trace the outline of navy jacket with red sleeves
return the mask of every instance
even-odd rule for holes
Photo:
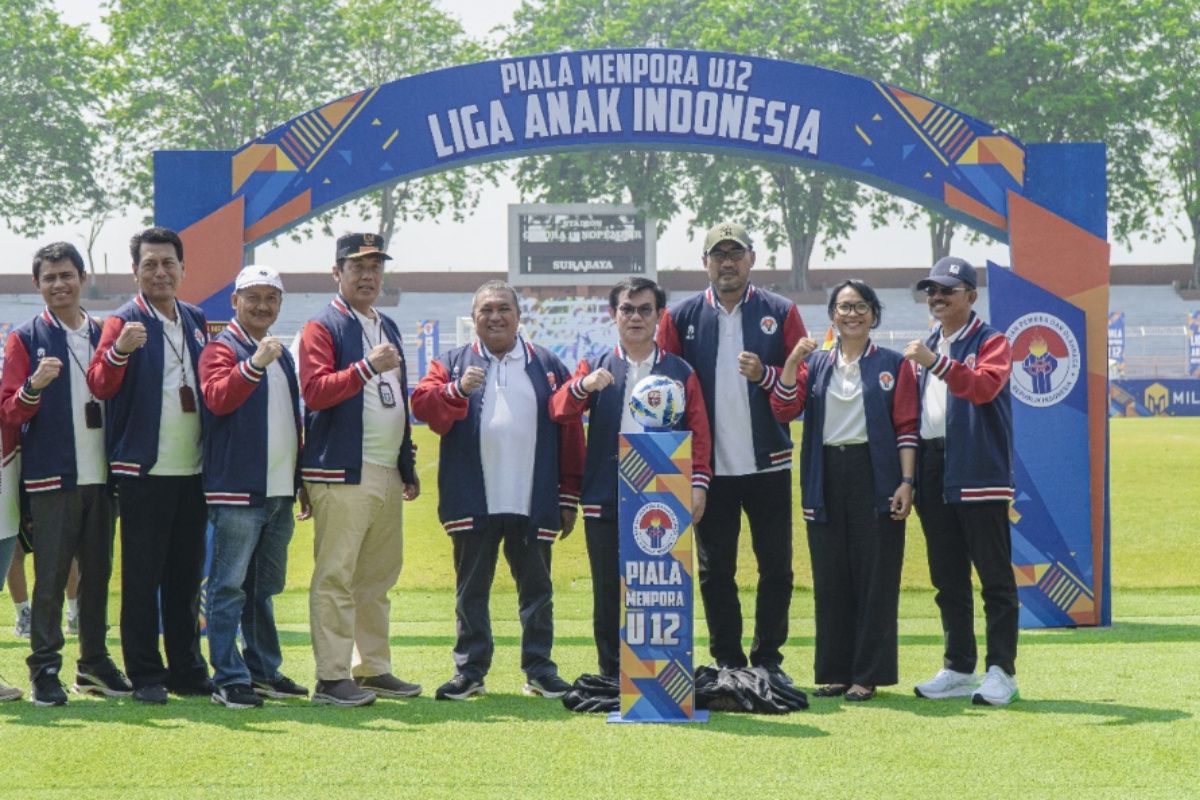
[[[21,467],[22,481],[27,493],[76,488],[77,477],[74,420],[72,405],[72,382],[85,380],[70,355],[66,331],[55,315],[48,309],[11,332],[6,343],[3,376],[0,382],[0,419],[20,431],[20,442],[25,453]],[[36,361],[48,356],[59,358],[63,365],[58,377],[39,392],[31,393],[24,388],[25,381],[36,369]],[[91,345],[95,348],[100,339],[100,324],[89,316],[87,320]]]
[[[265,503],[267,489],[269,386],[265,378],[266,370],[257,368],[250,360],[257,349],[257,344],[234,319],[226,329],[213,338],[201,354],[199,373],[206,420],[206,432],[203,449],[203,482],[208,505],[234,505],[260,507]],[[293,412],[291,422],[295,425],[298,446],[302,436],[298,386],[292,356],[285,347],[278,360],[287,378]],[[299,460],[292,493],[299,487]]]
[[[808,334],[794,302],[749,284],[741,301],[743,350],[757,354],[764,367],[764,375],[758,384],[759,391],[747,381],[752,429],[752,442],[757,470],[791,464],[792,446],[787,425],[775,419],[770,408],[770,393],[776,384],[779,371],[797,341]],[[658,326],[656,337],[659,346],[668,352],[681,356],[696,370],[714,435],[721,411],[714,403],[717,350],[720,339],[717,299],[712,286],[705,291],[673,305],[665,312]]]
[[[428,373],[419,381],[412,396],[414,414],[441,437],[438,481],[439,491],[439,518],[447,534],[483,530],[488,518],[479,431],[486,386],[464,396],[457,381],[470,365],[487,370],[489,361],[477,342],[449,351],[431,362]],[[574,510],[578,502],[583,468],[583,431],[579,420],[558,424],[550,418],[549,405],[552,393],[569,380],[570,374],[556,356],[544,348],[525,342],[527,358],[526,371],[533,386],[538,406],[533,480],[528,535],[553,542],[562,526],[560,508]]]
[[[987,325],[973,311],[962,332],[952,343],[950,355],[938,355],[937,346],[942,333],[939,325],[928,338],[927,345],[938,357],[928,371],[913,363],[921,397],[929,380],[944,380],[947,388],[945,459],[943,496],[946,503],[1000,501],[1011,501],[1014,495],[1012,464],[1012,418],[1009,382],[1012,366],[1011,347],[1004,333]]]
[[[919,415],[915,376],[900,353],[869,344],[859,360],[863,406],[867,429],[875,512],[880,515],[889,514],[891,498],[902,478],[898,450],[917,447]],[[836,348],[812,353],[798,368],[796,386],[777,384],[771,399],[772,410],[780,421],[789,421],[804,413],[801,453],[802,514],[807,521],[826,522],[824,503],[823,448],[826,393],[835,365]]]
[[[164,350],[163,323],[140,292],[105,320],[101,337],[88,371],[88,384],[97,399],[109,400],[106,437],[111,473],[117,476],[144,477],[157,462],[159,429],[161,421]],[[176,304],[184,329],[184,338],[194,375],[198,375],[199,356],[207,341],[207,324],[203,312],[197,307],[177,300]],[[114,344],[127,322],[141,322],[146,328],[147,340],[144,346],[128,354],[118,352]]]
[[[572,379],[554,393],[550,406],[550,417],[559,422],[578,421],[586,410],[589,415],[586,457],[581,498],[584,517],[615,520],[617,513],[617,478],[618,440],[623,412],[627,363],[624,351],[618,344],[614,349],[604,353],[592,362],[581,360]],[[657,348],[650,374],[667,376],[681,383],[685,391],[685,414],[674,429],[692,431],[692,486],[707,489],[711,478],[711,437],[703,395],[695,371],[681,358]],[[602,368],[613,374],[613,383],[603,390],[589,394],[582,389],[582,381],[589,373]]]
[[[363,428],[363,387],[378,374],[365,357],[362,326],[344,299],[339,295],[315,317],[306,324],[301,335],[299,354],[300,386],[306,409],[304,447],[301,456],[301,471],[304,481],[357,484],[361,482]],[[398,467],[404,484],[416,483],[415,463],[402,339],[395,321],[380,313],[384,335],[399,351],[401,360],[399,396],[406,409],[405,430],[398,458]]]

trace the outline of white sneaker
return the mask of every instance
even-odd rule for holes
[[[971,696],[979,685],[979,678],[973,673],[964,673],[942,668],[933,678],[926,682],[917,684],[914,688],[915,695],[928,699],[940,699]]]
[[[21,638],[29,639],[31,636],[31,607],[27,606],[20,610],[14,626],[14,635]]]
[[[972,694],[972,702],[977,705],[1006,705],[1019,698],[1019,694],[1015,677],[1007,674],[1001,667],[994,665],[987,670],[981,686]]]

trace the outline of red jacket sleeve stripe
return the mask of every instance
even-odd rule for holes
[[[226,343],[213,341],[203,349],[199,363],[199,380],[205,403],[211,412],[219,416],[233,413],[242,405],[259,384],[265,371],[253,366],[248,360],[238,361],[235,353]]]
[[[458,391],[457,381],[452,381],[444,365],[435,358],[430,364],[427,374],[422,377],[414,389],[411,400],[412,413],[414,417],[428,424],[429,428],[439,435],[443,435],[448,432],[456,422],[466,418],[469,408],[469,399]]]
[[[131,354],[119,354],[115,348],[115,343],[125,324],[125,320],[114,315],[105,320],[100,339],[88,369],[87,383],[92,393],[97,399],[104,400],[111,399],[120,391],[125,373],[125,367]]]
[[[327,329],[318,322],[310,321],[305,325],[301,337],[299,351],[299,366],[301,393],[307,407],[317,411],[331,408],[353,397],[376,372],[370,367],[365,358],[339,371],[334,369],[334,350],[332,337]]]

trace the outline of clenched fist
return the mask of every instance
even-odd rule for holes
[[[796,344],[787,358],[787,363],[792,364],[798,364],[818,348],[818,343],[812,337],[802,337]]]
[[[129,354],[140,348],[146,343],[147,333],[144,324],[139,322],[128,322],[123,327],[114,345],[121,354]]]
[[[613,383],[614,379],[612,374],[606,369],[600,368],[584,377],[581,383],[582,387],[586,392],[591,393],[597,392],[606,388]]]
[[[267,336],[261,340],[255,353],[251,356],[250,360],[252,365],[259,369],[264,369],[277,359],[279,358],[283,350],[283,345],[281,341],[275,337],[271,336]]]
[[[466,394],[470,394],[484,385],[486,378],[486,372],[483,368],[476,366],[469,366],[464,372],[459,381],[461,390]]]
[[[368,355],[367,359],[375,371],[380,373],[396,369],[400,366],[399,350],[392,344],[388,342],[379,344],[373,347]]]
[[[58,357],[47,356],[40,360],[37,367],[29,379],[31,387],[36,391],[40,391],[59,377],[62,367],[62,362]]]
[[[927,368],[931,367],[938,358],[928,347],[923,340],[917,339],[908,343],[904,349],[903,356],[907,359],[915,362],[921,366]]]
[[[738,372],[753,383],[758,383],[762,381],[765,371],[761,361],[758,355],[752,352],[744,351],[738,355]]]

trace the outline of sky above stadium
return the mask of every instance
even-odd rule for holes
[[[479,206],[466,222],[456,224],[448,215],[439,220],[405,225],[396,235],[404,238],[404,250],[423,253],[423,260],[403,267],[423,271],[456,270],[503,270],[507,268],[507,205],[523,201],[513,182],[502,177],[498,186],[486,191]],[[813,256],[811,268],[913,266],[928,264],[930,249],[926,231],[895,227],[873,231],[863,215],[859,231],[843,244],[846,251],[828,260],[819,249]],[[332,263],[333,242],[320,236],[302,245],[287,241],[258,248],[256,260],[286,271],[326,271]],[[57,227],[34,239],[19,236],[0,226],[0,247],[9,256],[0,263],[0,272],[20,273],[29,271],[29,258],[40,244],[55,240],[72,241],[83,250],[86,240],[85,224]],[[126,244],[130,235],[139,228],[147,210],[131,209],[105,226],[97,246],[97,270],[117,273],[129,269]],[[675,219],[658,241],[658,269],[699,268],[702,232],[690,231],[686,213]],[[519,0],[493,0],[487,4],[471,0],[441,0],[441,7],[460,19],[469,35],[482,37],[509,20]],[[1136,242],[1128,249],[1114,245],[1113,263],[1189,263],[1192,245],[1174,231],[1163,243]],[[94,0],[56,0],[55,4],[71,24],[88,24],[93,35],[103,37],[102,10]],[[960,233],[954,251],[979,265],[988,259],[1008,264],[1007,246],[997,243],[968,244]],[[372,223],[346,216],[338,220],[334,230],[372,229]],[[789,254],[785,248],[776,254],[780,270],[786,269]],[[765,272],[766,254],[760,254],[759,268]],[[758,278],[765,282],[783,282],[783,272],[775,279]]]

